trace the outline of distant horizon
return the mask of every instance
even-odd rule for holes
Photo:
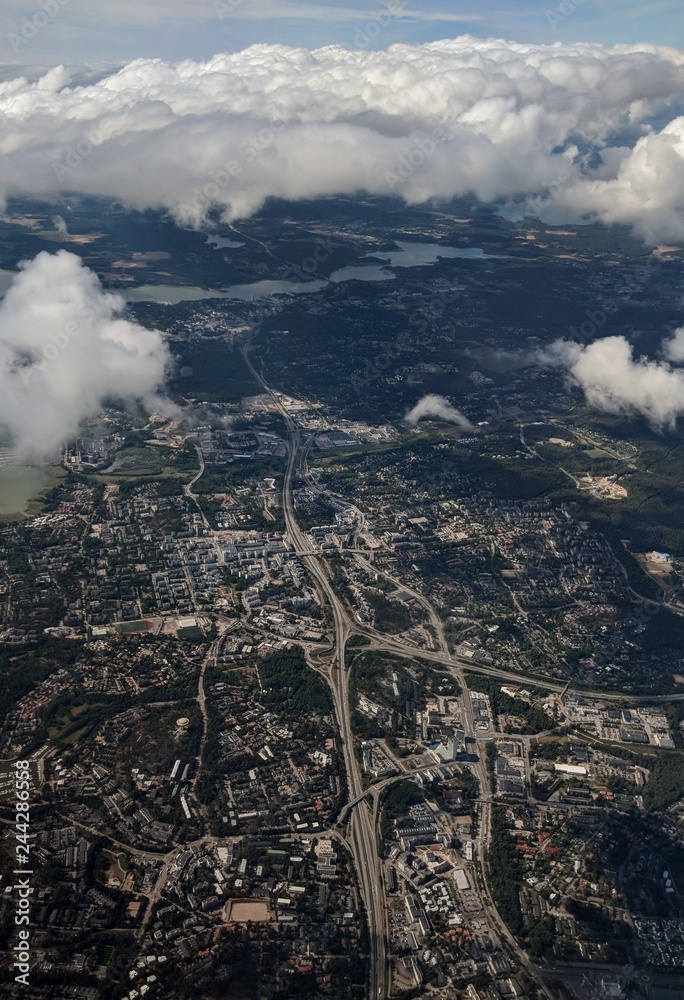
[[[531,0],[501,9],[491,0],[483,0],[476,5],[460,4],[456,10],[444,0],[336,0],[332,4],[311,0],[208,0],[199,4],[189,0],[168,0],[164,3],[102,0],[16,0],[0,16],[0,79],[9,77],[8,68],[25,68],[31,71],[58,65],[110,68],[139,59],[159,59],[172,62],[188,59],[203,61],[220,52],[233,53],[261,44],[279,44],[313,50],[335,44],[349,50],[384,50],[395,44],[420,44],[470,35],[478,39],[500,39],[517,44],[596,43],[611,47],[617,45],[657,45],[684,49],[684,31],[679,0],[640,3],[636,0],[617,0],[609,8],[598,0]]]

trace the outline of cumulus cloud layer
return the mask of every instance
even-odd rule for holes
[[[423,419],[437,419],[454,424],[464,430],[472,431],[474,428],[470,421],[444,397],[436,394],[427,394],[406,414],[405,421],[409,424],[414,426]]]
[[[85,267],[78,256],[62,251],[53,256],[43,251],[31,262],[25,262],[0,305],[0,427],[9,431],[19,456],[32,459],[53,458],[62,442],[76,434],[83,419],[99,410],[106,399],[113,397],[146,405],[151,409],[172,407],[157,394],[170,364],[170,356],[159,331],[145,329],[121,317],[125,304],[121,297],[104,292],[96,275]]]
[[[670,361],[676,364],[684,364],[684,326],[676,330],[672,338],[666,341],[663,346],[664,355]]]
[[[684,414],[684,371],[673,367],[665,361],[653,361],[643,357],[635,357],[633,348],[624,337],[614,336],[599,340],[585,346],[569,341],[559,340],[538,355],[537,360],[547,366],[565,369],[573,383],[582,389],[589,404],[604,412],[629,415],[642,415],[656,429],[674,429],[677,419]],[[684,360],[684,350],[680,356],[670,353],[672,360]]]
[[[203,63],[139,60],[92,84],[72,87],[67,71],[57,67],[36,83],[19,78],[0,83],[0,198],[18,194],[49,196],[64,190],[116,197],[135,207],[167,207],[183,223],[201,224],[209,206],[219,207],[227,220],[254,213],[268,196],[297,199],[360,191],[401,196],[411,203],[473,192],[484,201],[508,202],[548,218],[580,218],[588,213],[604,221],[629,223],[649,242],[684,238],[684,53],[670,48],[577,44],[538,46],[462,37],[418,46],[394,45],[386,51],[349,51],[334,45],[314,52],[277,45],[259,45]]]

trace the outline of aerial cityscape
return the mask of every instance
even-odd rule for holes
[[[391,1000],[684,1000],[684,43],[678,2],[483,3],[458,11],[440,0],[321,5],[310,0],[144,1],[13,0],[0,17],[0,991],[9,1000]]]

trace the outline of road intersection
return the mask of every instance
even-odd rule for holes
[[[287,430],[287,464],[283,488],[283,505],[287,539],[312,577],[324,607],[328,606],[332,612],[333,640],[327,652],[328,663],[323,663],[323,651],[316,657],[320,664],[310,663],[326,680],[331,690],[344,758],[348,788],[348,803],[342,811],[338,824],[347,821],[347,842],[352,851],[367,919],[370,960],[368,997],[381,1000],[391,995],[391,982],[388,955],[389,925],[377,830],[379,791],[365,789],[354,750],[349,699],[349,672],[345,656],[347,642],[352,633],[372,639],[369,648],[381,649],[408,658],[418,657],[448,666],[460,686],[463,709],[462,719],[466,737],[475,742],[477,730],[463,668],[508,680],[534,684],[565,694],[569,686],[539,678],[533,679],[450,654],[439,618],[431,604],[421,595],[415,595],[428,612],[440,649],[436,651],[417,650],[355,621],[334,589],[328,571],[327,561],[297,524],[293,496],[294,475],[310,484],[314,483],[308,471],[307,459],[313,438],[299,427],[280,399],[250,362],[248,342],[243,352],[247,364],[284,419]],[[512,935],[497,912],[487,885],[487,867],[491,829],[492,799],[489,776],[485,760],[480,756],[472,766],[479,783],[477,851],[482,879],[481,897],[493,925],[546,997],[553,999],[537,968]],[[365,564],[368,552],[355,556]]]

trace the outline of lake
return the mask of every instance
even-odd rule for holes
[[[216,249],[230,248],[229,249],[244,247],[246,244],[226,238],[213,235],[210,235],[206,241],[208,245]]]
[[[162,304],[177,304],[181,302],[215,299],[230,299],[249,301],[281,294],[308,294],[321,290],[328,282],[341,283],[352,280],[371,281],[388,281],[397,278],[388,268],[398,268],[428,266],[442,259],[463,259],[479,261],[497,259],[497,255],[486,254],[481,248],[456,248],[432,244],[396,241],[400,250],[377,251],[364,255],[364,259],[374,259],[383,263],[351,265],[331,273],[330,278],[308,281],[264,280],[253,283],[229,286],[221,290],[204,289],[192,286],[146,285],[128,289],[123,293],[128,302],[152,301]],[[236,245],[217,237],[209,237],[213,244],[217,240],[226,245]]]
[[[389,269],[428,266],[442,259],[460,259],[478,261],[498,259],[498,255],[487,254],[480,248],[455,248],[436,244],[396,241],[399,250],[375,251],[365,255],[361,260],[370,259],[381,263],[351,265],[339,269],[331,274],[329,279],[316,279],[308,281],[268,280],[229,286],[224,289],[208,289],[192,286],[157,284],[140,286],[120,290],[127,302],[155,302],[161,304],[174,305],[185,302],[219,299],[250,301],[282,294],[309,294],[321,290],[328,282],[341,283],[352,280],[369,281],[392,281],[397,276]],[[225,238],[209,235],[206,242],[216,249],[241,247],[245,244]],[[4,295],[17,273],[0,269],[0,299]]]
[[[162,304],[174,305],[186,301],[195,301],[213,299],[230,299],[248,301],[254,299],[265,298],[278,294],[307,294],[319,290],[325,286],[327,282],[322,280],[307,282],[297,282],[265,279],[254,283],[230,286],[224,290],[212,290],[189,286],[146,285],[128,289],[123,293],[127,302],[153,301]]]
[[[5,517],[27,513],[31,500],[37,497],[47,484],[49,480],[49,471],[42,469],[23,467],[12,464],[2,464],[3,453],[0,451],[0,516]]]
[[[149,301],[173,305],[181,302],[215,299],[230,299],[248,301],[284,294],[309,294],[320,290],[330,283],[341,283],[352,280],[371,281],[389,281],[397,279],[389,268],[429,266],[441,259],[455,259],[482,260],[495,259],[496,255],[489,255],[479,248],[454,248],[436,244],[396,241],[399,250],[375,251],[362,257],[377,262],[347,266],[332,273],[329,279],[316,279],[308,281],[268,280],[230,286],[222,290],[213,290],[190,286],[144,285],[121,291],[129,303]],[[0,445],[0,517],[26,513],[30,503],[45,487],[49,479],[49,471],[15,465],[11,454]],[[209,235],[206,242],[217,249],[236,249],[244,245],[230,239]],[[17,272],[0,269],[0,299],[6,293]]]
[[[364,257],[383,260],[387,260],[392,267],[407,267],[429,265],[435,263],[440,259],[471,259],[475,260],[496,259],[498,255],[487,254],[480,248],[456,248],[434,244],[427,244],[411,242],[395,241],[401,250],[377,251],[368,254]]]

